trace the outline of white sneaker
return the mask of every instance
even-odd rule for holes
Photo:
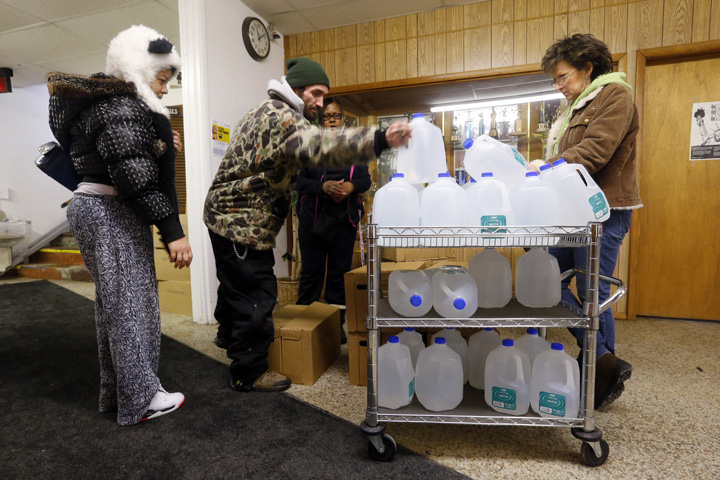
[[[160,385],[159,389],[152,399],[145,414],[145,415],[141,421],[144,421],[164,415],[173,411],[180,407],[184,402],[185,396],[181,393],[177,392],[173,393],[169,393]]]

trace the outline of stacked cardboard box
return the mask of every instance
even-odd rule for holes
[[[340,311],[337,307],[319,302],[308,305],[287,305],[273,313],[274,327],[274,340],[269,349],[268,363],[270,369],[286,374],[294,384],[313,385],[327,369],[340,356]]]
[[[160,307],[161,311],[176,313],[192,316],[192,308],[190,280],[190,268],[175,269],[174,263],[170,262],[169,255],[166,250],[160,239],[160,235],[157,228],[153,227],[154,255],[155,266],[160,300]],[[186,236],[188,231],[186,215],[180,215],[180,221]]]

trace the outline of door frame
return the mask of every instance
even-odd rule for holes
[[[687,44],[637,50],[635,85],[636,98],[636,105],[640,116],[641,128],[638,134],[636,152],[639,167],[642,161],[643,132],[642,125],[643,125],[646,67],[650,65],[708,58],[718,58],[720,54],[720,40]],[[637,316],[633,293],[638,286],[635,280],[639,269],[637,260],[640,247],[639,233],[636,228],[630,228],[630,246],[628,282],[627,319],[634,320]],[[642,186],[641,171],[639,173],[639,182]]]

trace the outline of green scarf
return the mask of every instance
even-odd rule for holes
[[[553,156],[557,155],[559,141],[562,137],[568,125],[571,118],[571,113],[578,103],[584,98],[594,91],[606,85],[615,83],[623,85],[632,93],[632,88],[629,84],[625,82],[626,74],[622,72],[612,72],[596,77],[595,79],[573,102],[568,108],[560,130],[555,139],[552,150]]]

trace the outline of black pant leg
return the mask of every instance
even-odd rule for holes
[[[353,252],[357,231],[357,227],[353,227],[349,222],[342,223],[342,225],[335,241],[329,248],[328,256],[327,277],[325,288],[325,299],[327,303],[341,305],[345,305],[345,297],[344,274],[350,270],[352,265]]]
[[[231,370],[232,380],[244,383],[251,383],[268,369],[267,357],[269,346],[272,342],[274,332],[272,311],[277,301],[277,282],[273,271],[274,257],[272,250],[259,250],[247,249],[237,243],[233,249],[233,242],[210,231],[211,240],[216,260],[217,275],[220,283],[218,290],[218,304],[222,305],[223,323],[231,324],[230,344],[227,350],[227,356],[232,359]],[[246,255],[243,260],[238,255]]]
[[[325,274],[327,254],[327,246],[311,234],[312,222],[305,220],[299,217],[298,239],[300,246],[302,264],[298,292],[298,305],[308,305],[320,299],[322,292]]]

